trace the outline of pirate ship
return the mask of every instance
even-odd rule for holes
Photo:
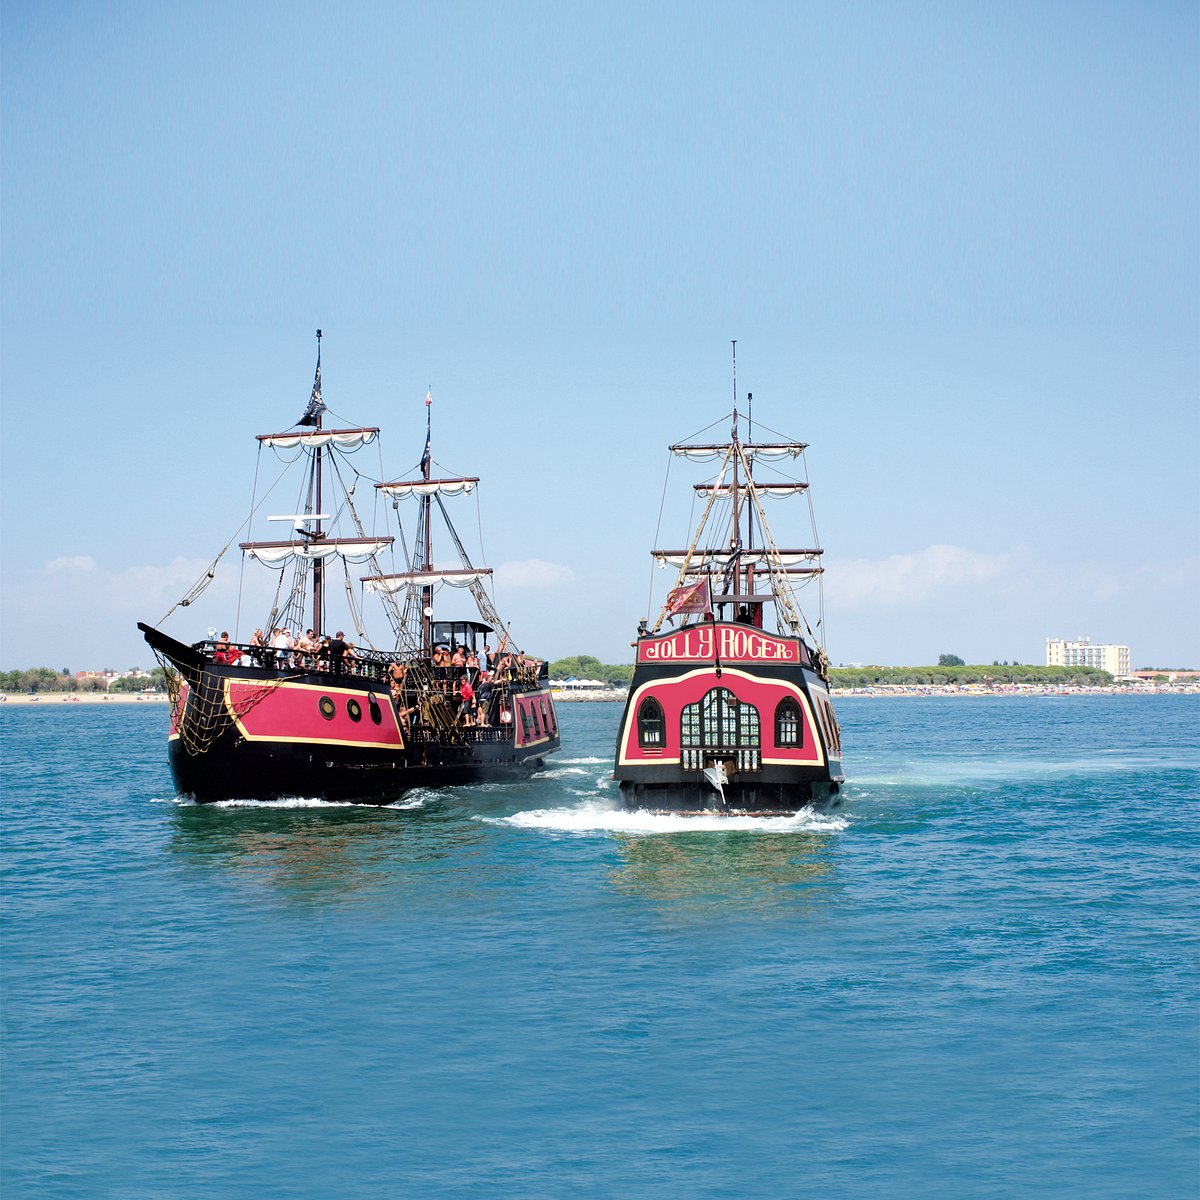
[[[743,440],[737,403],[735,359],[734,405],[728,436],[720,440],[691,440],[669,446],[672,456],[715,465],[715,473],[693,488],[702,511],[687,549],[652,549],[656,564],[677,573],[653,625],[639,624],[634,673],[619,730],[614,773],[627,808],[676,813],[716,812],[779,815],[835,800],[843,780],[839,727],[829,697],[828,658],[797,597],[804,585],[815,585],[819,614],[815,629],[824,628],[820,557],[815,530],[807,548],[780,548],[772,532],[764,502],[775,498],[794,501],[808,492],[805,444],[770,432],[771,441],[754,439],[752,395],[747,396],[747,437]],[[694,437],[705,438],[714,425]]]
[[[474,492],[479,477],[433,474],[431,394],[426,394],[426,445],[415,477],[397,481],[376,476],[354,457],[380,440],[378,426],[326,427],[318,332],[317,367],[309,405],[295,428],[258,437],[260,463],[247,527],[254,525],[269,495],[298,475],[297,512],[267,517],[292,526],[288,537],[240,542],[244,562],[275,573],[274,595],[260,627],[248,638],[214,636],[189,645],[146,623],[138,626],[166,670],[171,697],[168,757],[178,791],[199,801],[296,796],[384,804],[412,789],[518,778],[538,769],[561,743],[546,665],[523,654],[499,615],[489,591],[491,569],[471,562],[444,500]],[[381,607],[391,646],[376,647],[365,625],[368,601]],[[457,560],[453,566],[435,565],[433,527],[439,515]],[[233,538],[191,590],[172,610],[189,607],[212,582]],[[336,599],[356,637],[322,635],[333,624]],[[474,602],[470,614],[443,604],[450,591]],[[357,511],[357,491],[367,481],[373,513]],[[264,456],[278,477],[258,490]],[[342,588],[331,586],[340,566]],[[414,518],[408,535],[403,515]]]

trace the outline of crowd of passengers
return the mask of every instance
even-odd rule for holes
[[[512,682],[535,685],[542,661],[507,650],[507,634],[495,653],[486,643],[480,652],[461,646],[436,645],[429,664],[433,688],[448,700],[460,725],[489,728],[508,715],[502,702]],[[214,662],[230,665],[268,665],[290,669],[356,674],[361,659],[341,629],[332,637],[319,637],[311,628],[301,637],[294,637],[289,629],[276,627],[268,639],[262,629],[255,629],[248,650],[230,642],[227,630],[214,642]],[[392,661],[387,672],[389,687],[401,721],[407,733],[414,715],[420,712],[418,683],[408,680],[412,663]]]

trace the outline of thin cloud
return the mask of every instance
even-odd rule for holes
[[[541,589],[551,589],[569,585],[576,581],[575,572],[568,566],[537,559],[505,562],[495,569],[495,581],[504,588]]]
[[[861,559],[832,562],[827,566],[826,589],[831,600],[846,607],[871,605],[901,606],[927,602],[944,592],[967,589],[988,583],[1004,575],[1009,570],[1012,559],[1010,554],[984,554],[961,547],[946,545],[933,545],[912,554],[891,556],[878,560]]]

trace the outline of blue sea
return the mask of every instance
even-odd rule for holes
[[[619,813],[609,771],[619,705],[562,705],[564,751],[529,783],[413,794],[385,810],[295,802],[199,808],[175,799],[165,760],[165,706],[7,706],[0,714],[3,748],[2,1103],[0,1189],[6,1200],[28,1197],[445,1197],[490,1199],[542,1197],[1195,1197],[1200,1192],[1199,697],[847,698],[840,702],[849,783],[842,808],[792,819],[704,821]]]

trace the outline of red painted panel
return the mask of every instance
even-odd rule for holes
[[[782,681],[763,679],[735,669],[724,669],[719,679],[714,670],[697,669],[673,679],[657,680],[639,688],[629,711],[629,721],[622,738],[622,760],[632,762],[653,762],[661,758],[676,759],[681,755],[680,727],[683,708],[698,701],[713,688],[722,687],[730,691],[742,702],[752,704],[759,712],[762,758],[797,763],[812,763],[822,760],[809,701],[799,688],[786,686]],[[637,708],[647,696],[653,696],[662,706],[664,713],[664,746],[648,753],[639,747],[637,736]],[[790,696],[800,705],[803,741],[799,747],[776,748],[775,743],[775,710],[780,701]]]
[[[236,712],[242,712],[238,725],[247,740],[262,739],[344,744],[402,749],[403,743],[393,706],[387,698],[378,697],[383,720],[378,726],[371,720],[368,691],[351,688],[324,688],[310,685],[282,684],[264,691],[262,685],[229,680],[229,696]],[[323,696],[330,697],[335,707],[333,718],[327,719],[321,714],[319,703]],[[357,700],[362,718],[356,722],[348,715],[347,706],[350,700]]]
[[[513,707],[513,719],[515,726],[515,746],[524,747],[542,743],[550,740],[551,731],[545,728],[541,713],[540,702],[548,697],[548,693],[544,691],[525,697],[515,697]],[[534,724],[533,715],[537,711],[537,725]],[[528,722],[529,733],[527,737],[525,730]]]

